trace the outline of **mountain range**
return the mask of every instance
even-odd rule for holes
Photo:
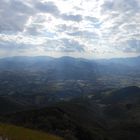
[[[140,128],[140,72],[140,57],[130,58],[126,58],[91,60],[80,58],[65,57],[55,58],[44,56],[40,57],[13,57],[0,59],[0,139],[2,135],[14,140],[24,138],[25,140],[38,138],[38,140],[42,140],[42,135],[49,140],[53,139],[76,140],[133,140],[131,139],[139,140],[140,136],[139,132]],[[31,137],[24,137],[28,134]],[[17,131],[20,133],[16,135]]]

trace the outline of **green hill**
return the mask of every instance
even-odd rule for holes
[[[96,105],[88,103],[88,101],[81,100],[79,99],[73,101],[67,102],[63,102],[50,106],[43,108],[38,109],[19,112],[18,112],[12,114],[8,114],[1,116],[0,117],[0,121],[3,122],[7,122],[15,125],[22,126],[26,127],[27,128],[39,130],[46,132],[52,133],[63,137],[67,140],[104,140],[104,139],[108,140],[108,138],[105,133],[104,130],[102,123],[100,123],[100,118],[96,116],[98,113],[96,109]]]
[[[0,124],[0,136],[3,138],[7,138],[11,140],[62,140],[64,139],[50,134],[49,134],[37,131],[36,131],[29,129],[24,128],[15,126],[14,125]]]
[[[0,115],[0,122],[11,124],[28,128],[33,129],[37,131],[41,131],[52,134],[62,137],[66,140],[130,140],[134,139],[136,140],[140,140],[140,132],[139,134],[140,126],[140,88],[132,86],[116,90],[99,93],[95,95],[95,94],[91,97],[84,97],[73,99],[69,101],[65,101],[59,102],[55,104],[44,107],[28,110],[22,110],[19,112],[9,113]],[[23,140],[19,138],[18,140]],[[15,133],[14,135],[18,136]]]

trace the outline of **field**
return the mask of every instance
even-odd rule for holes
[[[5,139],[8,140],[6,139],[11,140],[63,140],[62,138],[49,134],[41,132],[28,129],[20,127],[14,126],[15,125],[0,124],[0,139],[5,140]]]

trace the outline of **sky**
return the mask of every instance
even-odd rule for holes
[[[0,57],[19,56],[32,56],[47,55],[56,57],[63,56],[68,56],[90,58],[102,58],[123,57],[140,56],[140,0],[0,0]]]

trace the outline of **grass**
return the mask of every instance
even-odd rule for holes
[[[42,132],[38,131],[36,131],[29,129],[24,128],[15,126],[13,125],[4,124],[0,124],[0,136],[4,138],[5,137],[11,140],[64,140],[63,138],[57,137],[57,136]]]

